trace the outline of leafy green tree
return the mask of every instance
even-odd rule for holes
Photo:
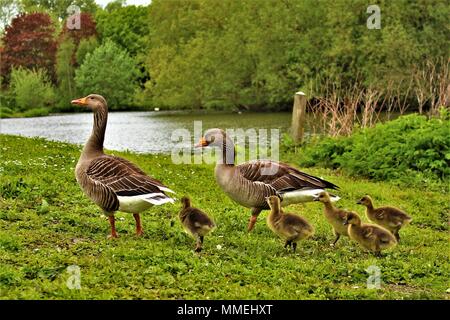
[[[76,51],[76,61],[78,65],[82,65],[86,56],[88,53],[92,53],[99,45],[98,41],[96,37],[88,37],[90,38],[85,38],[80,41],[78,48]]]
[[[135,60],[123,49],[118,46],[111,41],[107,41],[93,51],[87,54],[82,65],[76,71],[75,81],[79,92],[83,95],[94,93],[101,94],[108,100],[109,104],[113,109],[128,106],[132,103],[132,99],[137,89],[137,83],[138,71]]]
[[[103,41],[107,39],[111,40],[125,49],[132,55],[145,52],[146,48],[146,38],[148,34],[148,19],[149,11],[148,7],[140,6],[124,6],[122,1],[111,2],[104,10],[98,10],[96,14],[97,29],[99,33],[99,37]]]
[[[16,105],[19,109],[19,111],[26,111],[32,109],[47,107],[51,106],[54,103],[55,97],[54,91],[49,78],[45,72],[41,69],[33,70],[20,68],[12,70],[11,75],[10,90],[15,99]]]
[[[311,95],[323,96],[334,93],[340,95],[357,85],[360,90],[374,89],[386,92],[387,88],[395,88],[395,100],[402,96],[412,96],[410,86],[413,72],[424,60],[431,61],[439,70],[439,61],[447,61],[450,33],[447,23],[450,8],[446,0],[420,1],[413,3],[409,0],[381,1],[381,29],[367,29],[368,2],[364,0],[338,0],[330,2],[305,0],[264,1],[244,0],[209,1],[205,0],[177,1],[153,0],[150,5],[149,30],[145,63],[151,76],[145,85],[144,95],[149,103],[167,107],[271,109],[291,106],[293,93],[299,89],[305,90]]]
[[[56,59],[56,71],[58,82],[58,87],[57,91],[58,95],[58,106],[60,110],[71,110],[70,102],[76,95],[75,80],[74,82],[75,71],[74,67],[72,63],[72,57],[75,46],[73,42],[70,38],[67,38],[61,42],[58,49]]]
[[[65,19],[72,13],[67,9],[72,5],[78,6],[82,12],[94,14],[99,7],[95,2],[95,0],[20,0],[20,2],[26,12],[30,12],[43,11],[51,13],[55,17],[59,19]]]

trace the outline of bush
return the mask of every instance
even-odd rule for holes
[[[379,124],[372,128],[361,129],[349,137],[324,138],[305,147],[300,163],[305,166],[322,166],[336,169],[340,168],[352,175],[356,175],[379,180],[396,180],[411,181],[411,178],[418,178],[446,180],[450,178],[450,120],[445,117],[428,119],[424,116],[411,114],[383,124]]]
[[[29,70],[20,68],[18,69],[14,69],[11,74],[11,81],[10,85],[11,93],[14,97],[18,111],[24,111],[36,108],[40,108],[47,107],[54,103],[55,97],[54,91],[50,83],[50,79],[45,72],[39,69],[35,70]]]
[[[134,94],[137,88],[137,81],[138,71],[135,61],[126,52],[111,41],[107,41],[102,45],[95,49],[93,53],[87,53],[83,63],[76,72],[75,80],[77,87],[82,95],[87,95],[92,93],[96,93],[104,96],[107,100],[112,109],[130,105]]]
[[[15,101],[14,96],[10,94],[11,93],[5,90],[6,91],[0,91],[0,118],[5,118],[12,117],[10,116],[14,113],[15,105]]]
[[[49,115],[50,111],[48,108],[35,108],[24,112],[24,113],[21,114],[22,117],[36,117],[45,116]]]

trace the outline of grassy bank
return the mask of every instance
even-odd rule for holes
[[[120,237],[117,241],[106,240],[110,225],[96,206],[84,196],[76,183],[73,171],[80,152],[79,146],[42,140],[0,135],[0,299],[7,299],[238,299],[449,299],[449,277],[448,194],[444,191],[429,191],[420,186],[401,188],[393,184],[354,179],[327,169],[308,168],[306,172],[324,177],[341,187],[339,206],[363,213],[362,207],[355,204],[356,199],[366,193],[370,193],[378,204],[385,203],[401,207],[413,216],[414,222],[402,231],[402,243],[383,257],[377,258],[360,250],[358,246],[347,239],[340,240],[335,249],[329,246],[333,236],[323,216],[321,203],[290,206],[289,211],[301,213],[316,227],[316,235],[312,240],[301,242],[296,255],[284,251],[280,240],[273,235],[264,222],[267,212],[262,213],[254,231],[250,234],[245,231],[250,211],[235,204],[222,193],[214,182],[212,165],[173,165],[169,156],[141,155],[113,152],[135,162],[148,173],[159,179],[176,191],[178,198],[185,194],[191,195],[194,204],[210,213],[218,225],[217,231],[205,239],[205,251],[198,256],[193,251],[194,242],[184,233],[176,216],[180,204],[156,207],[143,214],[144,235],[141,239],[134,236],[134,221],[130,214],[119,213],[117,226]],[[382,289],[372,290],[365,288],[369,274],[365,271],[372,264],[381,269]],[[81,276],[81,290],[69,290],[66,284],[70,277],[67,266],[79,265]]]

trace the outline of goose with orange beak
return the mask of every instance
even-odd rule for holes
[[[83,98],[72,100],[72,104],[86,107],[92,110],[94,114],[94,121],[92,133],[84,147],[75,170],[75,176],[81,188],[90,199],[99,206],[108,218],[111,226],[111,238],[117,238],[114,215],[116,211],[132,213],[136,223],[136,234],[139,236],[143,234],[140,213],[155,205],[162,205],[166,203],[174,203],[173,199],[166,193],[175,193],[159,181],[151,177],[131,162],[122,158],[105,154],[103,150],[103,146],[108,114],[107,101],[101,96],[94,93]]]
[[[265,199],[270,196],[277,195],[281,198],[281,206],[285,206],[296,203],[313,201],[316,196],[326,188],[333,189],[339,189],[336,185],[327,181],[300,171],[284,163],[268,160],[256,160],[243,163],[239,165],[235,164],[235,144],[223,130],[215,128],[206,131],[204,135],[195,146],[196,148],[215,147],[220,150],[215,169],[215,177],[217,183],[227,196],[239,204],[243,206],[251,209],[251,215],[248,227],[249,232],[254,228],[257,218],[261,211],[270,209]],[[336,201],[341,198],[331,195],[332,201]]]

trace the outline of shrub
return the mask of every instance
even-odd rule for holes
[[[42,108],[50,105],[54,103],[55,97],[54,91],[50,83],[49,78],[45,72],[39,69],[35,70],[29,70],[21,68],[17,69],[14,69],[11,74],[11,83],[10,85],[11,93],[14,97],[16,104],[20,111],[24,111],[35,108]]]
[[[77,87],[82,95],[87,95],[93,93],[101,94],[108,100],[110,107],[115,108],[130,105],[134,94],[137,88],[137,80],[138,71],[134,59],[129,56],[128,53],[109,40],[102,45],[95,49],[93,53],[88,53],[84,59],[84,62],[76,72],[75,80]]]
[[[450,120],[444,117],[427,119],[424,115],[411,114],[383,124],[378,124],[372,128],[361,129],[349,137],[324,138],[305,147],[300,162],[303,166],[319,166],[330,167],[335,169],[340,168],[351,174],[379,180],[401,180],[406,181],[412,178],[420,178],[446,180],[450,178]]]
[[[50,111],[48,108],[36,108],[28,110],[21,114],[22,117],[36,117],[45,116],[49,115]]]

